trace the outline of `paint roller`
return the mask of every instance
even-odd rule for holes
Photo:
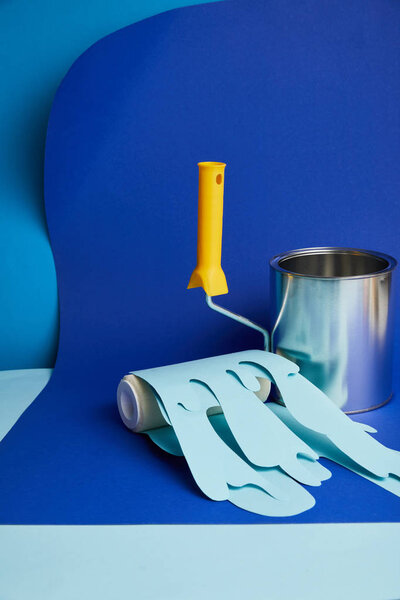
[[[172,454],[184,455],[194,478],[200,489],[213,500],[228,500],[240,508],[268,516],[286,516],[299,513],[312,507],[315,499],[300,484],[319,486],[331,473],[317,461],[323,455],[363,476],[369,472],[371,481],[400,496],[397,479],[400,475],[400,455],[385,447],[369,435],[370,428],[352,421],[319,389],[299,373],[299,367],[285,358],[269,351],[269,333],[261,326],[214,303],[211,297],[229,292],[221,265],[224,163],[199,163],[199,195],[197,263],[187,288],[203,287],[207,304],[214,310],[258,331],[264,336],[264,350],[251,350],[146,370],[126,375],[119,384],[117,394],[118,407],[123,423],[134,432],[147,432],[153,442]],[[274,402],[266,403],[272,382],[278,387],[284,407]]]
[[[224,178],[226,164],[221,162],[198,162],[199,172],[198,208],[197,263],[189,281],[188,288],[202,287],[205,292],[207,305],[214,310],[260,332],[264,338],[264,349],[269,350],[269,334],[265,329],[246,318],[230,311],[214,303],[211,297],[228,293],[226,277],[221,265],[223,216]],[[153,388],[143,379],[139,375],[129,374],[122,379],[117,390],[117,399],[120,415],[125,425],[134,432],[140,432],[161,427],[168,425],[168,421],[163,414],[158,402]],[[254,392],[258,398],[264,402],[269,396],[271,385],[269,379],[259,378],[260,389]],[[219,405],[209,409],[208,415],[218,414],[223,411]]]

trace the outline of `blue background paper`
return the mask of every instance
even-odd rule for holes
[[[103,36],[119,28],[156,13],[186,4],[200,4],[201,0],[120,0],[113,2],[101,0],[10,0],[0,3],[0,140],[0,369],[21,369],[53,366],[57,347],[58,327],[57,285],[53,259],[47,234],[43,202],[43,170],[44,148],[47,121],[54,94],[62,78],[75,59],[89,46]]]
[[[355,0],[346,3],[304,0],[298,3],[230,2],[179,10],[142,22],[101,40],[75,63],[56,96],[49,126],[46,155],[46,207],[59,284],[61,319],[60,351],[54,375],[39,399],[32,405],[0,445],[0,476],[9,482],[0,499],[1,522],[36,523],[249,523],[272,521],[255,515],[248,515],[225,503],[212,503],[198,493],[182,460],[164,455],[141,436],[133,436],[122,427],[115,407],[116,384],[124,372],[262,345],[260,337],[208,310],[201,292],[184,290],[195,261],[197,160],[227,161],[223,263],[231,290],[225,304],[265,323],[267,315],[267,260],[273,253],[298,246],[331,244],[378,248],[398,256],[398,174],[395,163],[400,143],[397,122],[400,82],[396,49],[400,4]],[[399,499],[336,466],[331,479],[315,492],[317,507],[291,522],[396,521],[400,516]],[[362,418],[379,429],[381,442],[397,447],[398,403]]]

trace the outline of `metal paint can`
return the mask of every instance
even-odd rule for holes
[[[363,412],[384,405],[392,396],[392,366],[393,322],[392,273],[398,263],[394,258],[383,253],[350,248],[332,247],[318,247],[289,251],[273,257],[270,262],[272,327],[271,336],[271,350],[297,363],[301,369],[301,373],[327,394],[340,408],[349,413]]]

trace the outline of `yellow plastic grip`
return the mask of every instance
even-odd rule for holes
[[[190,278],[188,288],[202,287],[208,296],[214,296],[228,293],[226,278],[221,266],[223,211],[224,173],[226,164],[218,162],[198,162],[199,170],[198,219],[197,258],[197,265]]]

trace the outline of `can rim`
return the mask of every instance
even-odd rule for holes
[[[394,257],[388,254],[381,252],[349,247],[328,247],[313,247],[296,249],[280,253],[272,257],[269,262],[271,268],[277,271],[296,277],[301,277],[314,279],[337,280],[344,280],[363,279],[375,277],[393,271],[396,267],[398,263]],[[285,268],[279,263],[284,259],[302,255],[321,254],[323,253],[327,254],[340,253],[349,253],[359,255],[368,255],[385,261],[388,265],[383,269],[360,275],[339,276],[313,275],[295,272]]]

